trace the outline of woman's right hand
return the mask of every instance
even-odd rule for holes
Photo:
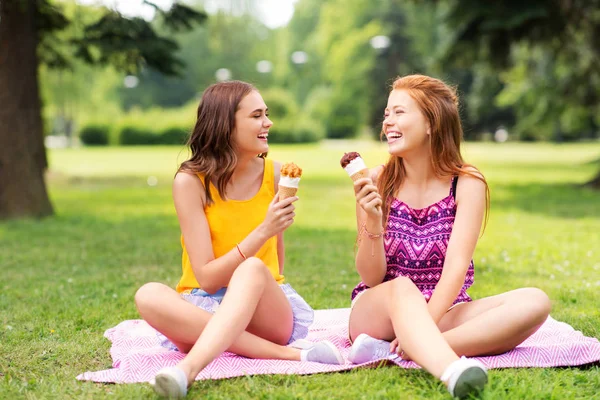
[[[262,224],[263,230],[269,238],[278,234],[292,225],[295,215],[295,207],[292,203],[298,200],[298,196],[293,196],[280,201],[279,200],[279,193],[276,193],[272,201],[269,205],[265,219]]]
[[[371,178],[362,178],[354,182],[354,186],[356,201],[369,217],[373,217],[380,221],[382,216],[382,212],[381,208],[382,204],[382,199],[376,187]]]

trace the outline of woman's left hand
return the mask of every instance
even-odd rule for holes
[[[410,361],[410,359],[401,348],[400,345],[399,341],[396,337],[390,344],[390,351],[391,353],[395,353],[402,359],[406,361]]]

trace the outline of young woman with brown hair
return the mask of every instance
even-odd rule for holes
[[[202,369],[226,350],[251,358],[267,358],[341,364],[344,360],[332,343],[323,341],[304,351],[285,345],[305,337],[313,318],[313,310],[284,280],[284,252],[283,233],[293,222],[295,196],[279,201],[277,193],[280,164],[267,158],[270,121],[267,107],[258,91],[250,84],[238,81],[217,83],[206,89],[199,105],[196,125],[188,142],[192,157],[181,165],[173,183],[173,198],[182,233],[182,276],[175,291],[162,283],[148,283],[137,291],[135,301],[142,318],[162,334],[164,346],[187,353],[186,357],[176,366],[163,369],[156,374],[154,386],[158,394],[170,397],[182,397]]]

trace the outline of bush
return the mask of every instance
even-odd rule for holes
[[[80,139],[85,145],[94,146],[104,146],[108,145],[109,141],[109,127],[104,125],[89,125],[82,128],[79,133]]]
[[[327,137],[333,139],[352,138],[356,136],[358,132],[358,128],[360,125],[360,120],[357,116],[357,112],[349,106],[347,107],[341,104],[337,105],[334,105],[333,109],[332,116],[327,122]]]
[[[308,118],[306,119],[300,119],[294,128],[293,133],[294,138],[297,143],[302,143],[317,142],[321,140],[325,137],[325,127],[319,122]]]
[[[122,145],[151,145],[158,144],[158,135],[148,130],[130,126],[123,126],[119,134],[119,143]]]
[[[293,139],[294,133],[293,134],[294,125],[291,119],[278,119],[269,130],[269,136],[268,141],[271,143],[296,143]]]
[[[288,120],[296,118],[298,111],[298,105],[293,95],[289,92],[283,89],[277,88],[272,89],[268,89],[261,92],[261,94],[266,104],[269,109],[270,117],[274,122],[274,124],[278,124],[284,120]]]
[[[304,103],[302,114],[314,121],[316,121],[322,125],[325,126],[327,122],[332,116],[331,112],[332,98],[332,90],[325,86],[318,86],[310,91]]]
[[[174,128],[167,128],[159,135],[158,139],[157,144],[170,145],[183,145],[187,142],[189,135],[186,129],[173,127]]]
[[[345,99],[339,95],[332,97],[331,110],[330,116],[326,122],[326,134],[328,138],[338,139],[345,138],[352,138],[356,136],[360,127],[362,126],[363,116],[364,111],[360,109],[360,105],[351,101],[351,99]]]
[[[272,126],[269,132],[269,142],[274,143],[285,143],[283,144],[317,142],[325,137],[325,129],[323,125],[316,121],[308,119],[302,119],[295,121],[289,119],[285,119]]]

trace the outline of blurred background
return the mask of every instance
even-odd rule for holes
[[[193,123],[201,91],[214,82],[235,79],[253,82],[261,91],[275,121],[270,143],[305,143],[333,139],[377,139],[390,84],[396,76],[413,73],[429,74],[458,86],[465,137],[469,141],[505,142],[509,141],[552,142],[598,141],[600,120],[600,0],[580,1],[554,0],[483,2],[472,0],[411,1],[389,0],[219,0],[155,1],[133,0],[3,0],[1,26],[6,63],[0,66],[2,117],[0,140],[8,146],[24,137],[29,148],[17,170],[32,170],[28,186],[36,204],[13,206],[10,200],[0,201],[1,217],[51,214],[51,206],[44,198],[42,173],[47,165],[45,148],[182,144]],[[6,175],[0,179],[4,187],[16,187]],[[15,4],[26,4],[28,12],[18,12]],[[600,175],[589,184],[598,187]]]
[[[468,1],[324,0],[192,0],[184,2],[208,17],[185,32],[173,33],[157,18],[152,24],[158,35],[168,36],[179,47],[175,55],[185,64],[178,69],[179,76],[169,76],[143,63],[135,73],[125,74],[110,66],[92,68],[64,50],[70,69],[58,70],[42,66],[40,76],[46,134],[58,137],[65,136],[69,144],[141,144],[160,143],[176,137],[175,132],[189,130],[202,89],[219,80],[238,79],[253,82],[261,89],[275,119],[273,142],[307,142],[330,138],[378,137],[382,113],[391,81],[398,75],[419,73],[437,76],[459,87],[466,139],[475,140],[575,141],[597,139],[600,121],[599,38],[600,19],[596,2],[522,1],[485,2]],[[53,1],[71,22],[56,37],[76,38],[109,7],[128,17],[151,19],[156,12],[139,0],[75,1]],[[162,7],[170,7],[171,0],[153,2]]]

